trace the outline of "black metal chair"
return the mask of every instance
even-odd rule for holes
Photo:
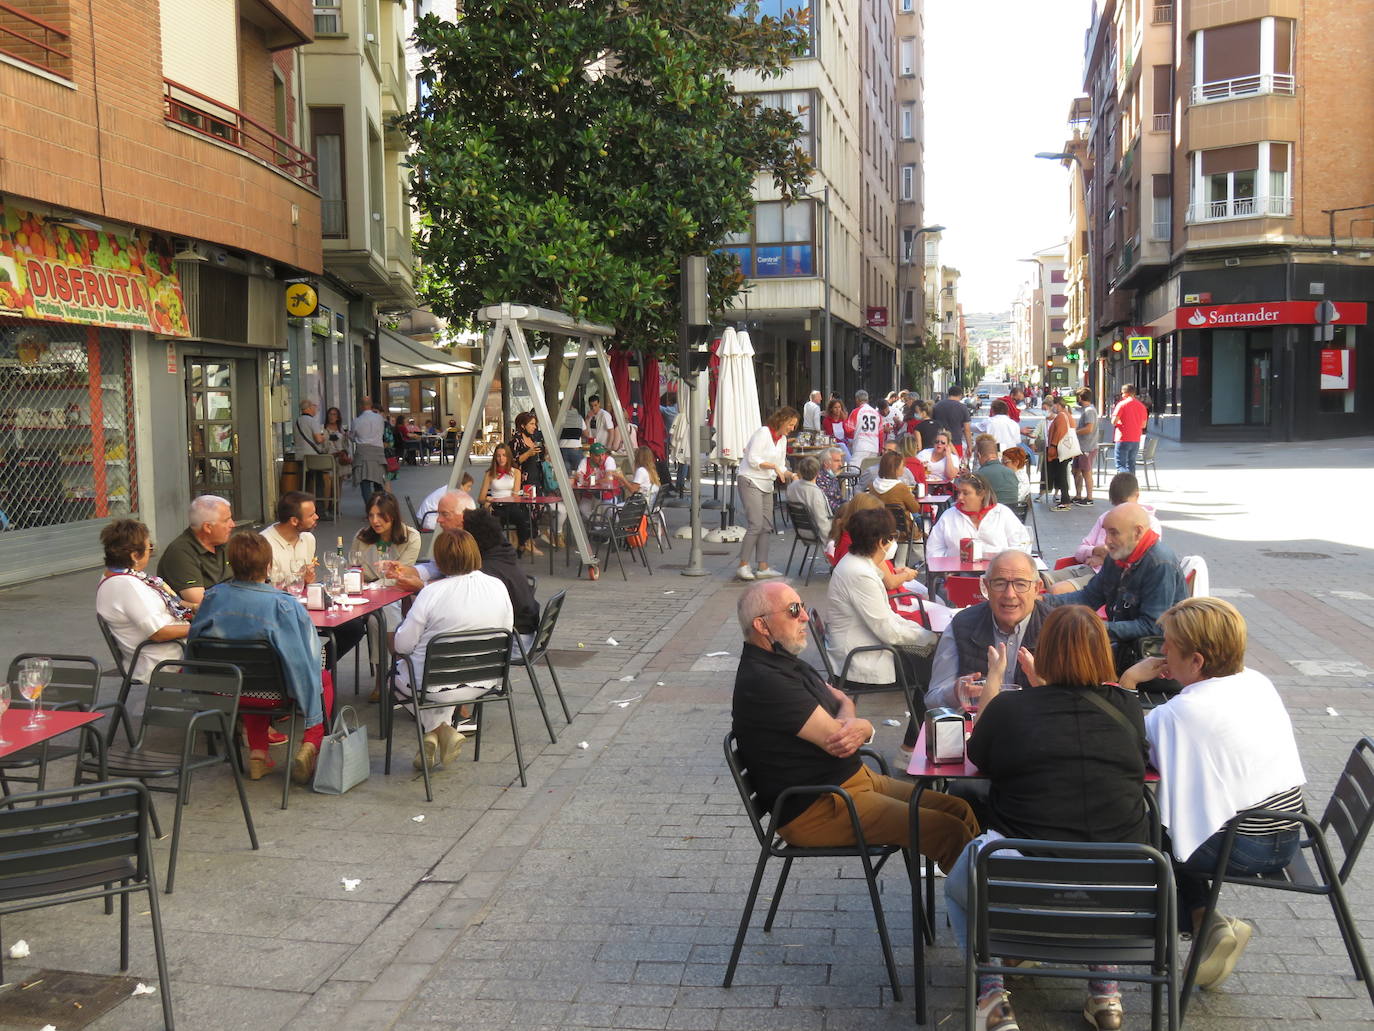
[[[97,614],[96,621],[115,663],[115,673],[122,680],[117,700],[121,704],[126,702],[134,685],[142,685],[142,681],[133,676],[144,649],[155,643],[148,640],[140,643],[126,664],[122,649],[109,624]]]
[[[799,543],[804,546],[799,570],[805,566],[806,572],[804,586],[809,585],[815,558],[824,554],[824,542],[806,505],[796,502],[787,502],[787,507],[794,530],[794,538],[784,572],[789,573],[795,551]]]
[[[252,707],[252,714],[274,718],[289,717],[287,761],[296,754],[298,709],[288,689],[281,657],[271,643],[262,639],[237,641],[201,637],[188,640],[186,650],[188,659],[225,663],[238,667],[246,686],[240,693],[240,699],[252,698],[272,704]],[[282,809],[287,809],[291,782],[290,769],[283,769]],[[237,754],[231,743],[230,751]]]
[[[425,527],[413,503],[411,496],[405,495],[404,500],[414,525],[418,532],[422,534],[432,534],[436,531],[434,525]]]
[[[391,709],[404,708],[415,720],[418,751],[424,756],[424,732],[420,717],[421,709],[454,708],[455,702],[429,700],[429,693],[475,682],[498,680],[499,685],[480,696],[457,704],[475,707],[476,730],[473,745],[473,760],[479,760],[483,726],[483,705],[494,702],[505,702],[509,712],[515,753],[522,787],[527,785],[509,673],[514,634],[509,630],[485,629],[473,631],[445,633],[432,638],[426,646],[423,675],[418,679],[409,656],[397,655],[389,675],[387,704]],[[411,692],[408,697],[398,694],[395,678],[396,670],[401,661],[406,664]],[[384,773],[390,774],[395,719],[388,717]],[[427,757],[422,766],[427,801],[434,801]]]
[[[611,555],[615,555],[624,580],[629,581],[620,552],[627,550],[638,554],[651,576],[652,572],[645,547],[648,536],[640,533],[647,514],[647,505],[641,495],[633,495],[619,508],[607,505],[601,506],[593,513],[586,526],[588,537],[594,549],[603,543],[607,551],[600,565],[603,571],[608,569]],[[584,564],[579,561],[579,578]]]
[[[115,781],[13,796],[0,802],[0,916],[93,899],[120,900],[120,971],[129,969],[129,894],[147,892],[164,1025],[167,1031],[175,1031],[171,991],[149,833],[150,801],[146,787],[134,781]],[[0,946],[0,977],[2,981],[4,949]]]
[[[919,843],[913,839],[910,851],[894,845],[868,845],[851,796],[839,785],[818,785],[786,788],[775,801],[771,812],[763,808],[739,750],[734,732],[729,732],[724,737],[725,758],[760,847],[759,856],[723,983],[726,988],[731,987],[769,858],[778,857],[784,861],[764,923],[764,933],[770,933],[794,859],[828,859],[858,857],[861,861],[894,999],[901,1001],[902,995],[893,952],[877,885],[877,875],[893,854],[903,852],[908,872],[912,869],[910,859],[919,852]],[[776,835],[780,813],[785,802],[792,797],[818,798],[833,794],[843,801],[849,813],[855,838],[855,845],[828,847],[803,847],[789,845]],[[886,775],[889,769],[880,754],[868,748],[860,748],[859,754],[876,762],[881,773]],[[913,908],[919,913],[920,893],[913,888]],[[918,993],[924,980],[924,970],[917,969]]]
[[[1374,826],[1374,737],[1366,736],[1355,744],[1319,822],[1306,813],[1258,809],[1242,811],[1227,823],[1203,921],[1204,927],[1216,909],[1222,883],[1328,897],[1351,964],[1374,1004],[1374,976],[1343,888]],[[1261,875],[1225,874],[1239,823],[1253,817],[1299,822],[1305,835],[1291,863],[1281,872]],[[1195,981],[1202,951],[1195,936],[1185,975],[1182,1011],[1186,1015],[1189,993]],[[1326,840],[1326,831],[1334,831],[1344,853],[1344,860],[1337,869]],[[1304,854],[1309,850],[1316,864],[1315,875]]]
[[[1085,966],[1110,964],[1125,968],[1109,976],[1115,979],[1151,985],[1151,1031],[1160,1031],[1161,1002],[1165,1003],[1168,1031],[1176,1031],[1180,1023],[1176,905],[1170,860],[1152,846],[1129,843],[1086,843],[1002,838],[983,844],[969,873],[968,946],[965,956],[965,1027],[974,1028],[978,975],[1017,972],[1006,960],[1039,961],[1035,977],[1089,980],[1099,976]]]
[[[184,808],[189,802],[191,779],[196,771],[227,764],[236,788],[253,850],[259,846],[232,741],[242,683],[239,668],[224,662],[177,660],[160,662],[151,673],[139,728],[131,748],[111,747],[94,756],[82,756],[77,773],[91,772],[101,781],[113,778],[139,780],[150,790],[176,794],[176,804],[165,890],[169,895],[173,890]],[[181,737],[174,750],[150,747],[148,730],[174,732]],[[197,753],[196,735],[204,735],[203,740],[218,739],[224,747]],[[149,810],[156,835],[162,836],[155,809],[149,800]],[[116,716],[128,724],[130,719],[125,707],[116,702]],[[175,787],[148,783],[176,778]],[[171,743],[164,736],[159,743]]]
[[[653,534],[661,555],[665,553],[664,545],[666,541],[668,550],[672,549],[671,539],[663,510],[663,506],[667,491],[666,483],[656,493],[654,499],[647,512],[650,530]]]
[[[917,544],[923,544],[924,535],[918,536],[915,520],[920,516],[914,516],[902,504],[886,504],[885,507],[892,517],[897,534],[896,540],[900,549],[906,549],[900,552],[901,565],[914,566],[913,552]]]
[[[838,674],[828,653],[828,636],[824,619],[818,611],[810,610],[809,620],[817,646],[830,681],[837,689],[856,695],[874,692],[873,686],[861,683],[849,683],[848,678],[850,668],[856,656],[878,652],[887,653],[893,660],[897,688],[902,692],[909,712],[914,713],[924,713],[924,707],[918,708],[914,692],[917,685],[909,681],[901,653],[897,647],[892,645],[868,645],[853,649],[847,653]]]
[[[92,711],[97,707],[99,688],[102,675],[98,659],[89,656],[28,652],[14,656],[8,667],[7,681],[16,684],[22,662],[26,659],[45,656],[51,660],[51,680],[43,691],[42,700],[45,709]],[[76,755],[79,748],[46,741],[39,745],[21,750],[0,759],[0,793],[10,794],[10,780],[34,784],[36,792],[45,790],[48,763]],[[10,701],[14,709],[32,708],[31,704],[20,696]],[[15,771],[34,770],[32,775]]]
[[[1140,483],[1147,489],[1159,490],[1158,481],[1157,452],[1160,437],[1153,434],[1146,437],[1137,460],[1137,465],[1140,475]],[[1153,472],[1154,483],[1152,487],[1149,482]]]
[[[542,658],[552,678],[555,690],[567,723],[571,724],[571,715],[557,673],[548,656],[548,648],[566,597],[566,591],[560,591],[546,602],[531,644],[526,650],[519,635],[514,636],[517,654],[512,655],[511,665],[526,669],[534,692],[542,710],[545,710],[543,693],[534,669],[535,664]],[[556,740],[550,727],[551,740]]]

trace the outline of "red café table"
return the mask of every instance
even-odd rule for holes
[[[74,710],[44,710],[45,719],[32,729],[25,728],[32,711],[27,708],[10,708],[0,718],[0,738],[6,742],[0,749],[0,758],[6,757],[25,749],[42,744],[56,737],[74,730],[79,730],[95,742],[97,756],[104,757],[104,743],[99,733],[90,725],[103,717],[105,713]]]
[[[328,635],[333,640],[332,630],[356,619],[373,619],[377,626],[377,647],[375,685],[382,708],[381,727],[384,734],[390,715],[390,707],[385,702],[384,692],[386,672],[389,668],[385,619],[382,613],[386,605],[411,597],[413,592],[404,588],[392,586],[367,589],[355,597],[363,598],[362,602],[347,608],[306,611],[316,629]]]

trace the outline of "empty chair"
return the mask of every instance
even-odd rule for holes
[[[89,711],[97,707],[101,671],[98,660],[89,656],[43,653],[51,662],[51,679],[43,691],[41,701],[46,710],[60,709]],[[48,763],[76,754],[77,747],[45,741],[39,745],[21,750],[0,759],[0,790],[9,795],[11,781],[34,783],[37,792],[45,789]],[[25,659],[40,657],[39,653],[27,652],[15,656],[9,664],[7,679],[10,684],[17,685],[19,671]],[[31,707],[16,691],[10,703],[16,709]],[[112,723],[108,732],[113,735],[115,727]],[[32,774],[15,772],[32,770]]]
[[[555,690],[567,723],[571,724],[571,715],[556,671],[548,655],[548,648],[566,597],[566,591],[560,591],[545,603],[538,626],[529,647],[525,648],[517,634],[517,654],[512,656],[512,665],[526,669],[533,688],[542,710],[545,706],[542,691],[535,670],[535,664],[542,659],[552,679]]]
[[[1159,439],[1158,435],[1151,435],[1145,439],[1137,463],[1142,485],[1147,489],[1159,490],[1157,462],[1156,456],[1158,447]],[[1152,487],[1149,481],[1152,473],[1155,481]]]

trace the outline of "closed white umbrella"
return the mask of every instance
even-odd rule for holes
[[[719,350],[720,364],[718,375],[716,401],[716,460],[737,466],[749,439],[761,424],[758,405],[756,381],[753,364],[753,350],[747,333],[727,328],[723,333]]]

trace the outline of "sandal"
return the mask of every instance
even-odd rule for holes
[[[1019,1026],[1009,1000],[1009,994],[1004,991],[978,1003],[974,1031],[1019,1031]]]
[[[260,780],[268,772],[275,768],[276,764],[264,751],[259,753],[250,753],[248,763],[248,771],[249,779],[255,781]]]
[[[1085,1020],[1099,1031],[1120,1031],[1123,1025],[1124,1013],[1120,996],[1089,996],[1084,1005],[1083,1014]]]

